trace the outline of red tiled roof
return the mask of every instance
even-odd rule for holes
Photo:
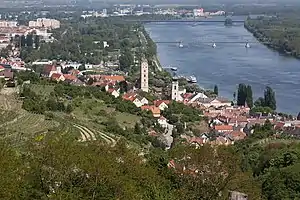
[[[204,143],[204,139],[199,137],[194,137],[190,138],[188,142],[191,143],[205,144]]]
[[[115,75],[109,76],[110,75],[105,75],[100,77],[106,80],[117,81],[118,82],[125,81],[125,80],[124,76]]]
[[[63,74],[54,73],[51,75],[51,79],[58,80],[62,75]]]
[[[167,104],[167,105],[171,102],[168,100],[156,100],[153,102],[156,107],[157,105],[157,107],[163,103]]]
[[[233,126],[227,125],[215,125],[214,129],[218,131],[228,131],[233,130]]]
[[[245,138],[246,136],[247,135],[243,132],[239,131],[233,131],[228,134],[232,137],[232,139],[236,140],[240,140]]]
[[[77,79],[77,77],[73,75],[69,74],[65,74],[63,75],[66,80],[70,80],[73,81]]]
[[[158,107],[151,105],[143,105],[142,107],[141,105],[141,110],[149,110],[154,114],[160,114],[160,109]]]

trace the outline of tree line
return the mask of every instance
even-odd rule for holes
[[[240,84],[239,84],[237,92],[237,100],[236,102],[238,106],[244,106],[246,105],[254,111],[259,112],[263,111],[261,112],[267,111],[271,112],[276,110],[276,99],[275,92],[271,87],[267,86],[264,91],[264,97],[259,97],[253,104],[253,94],[252,89],[250,85]],[[235,97],[236,96],[234,92],[234,99]]]

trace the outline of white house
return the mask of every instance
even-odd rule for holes
[[[189,103],[193,103],[194,102],[198,99],[200,98],[203,99],[207,99],[208,98],[205,94],[201,93],[198,93],[190,99]]]
[[[155,100],[154,103],[155,106],[159,108],[159,109],[163,111],[164,110],[168,108],[168,104],[171,102],[168,100]]]
[[[149,101],[144,97],[139,101],[144,105],[148,105],[149,103]]]
[[[135,98],[133,101],[133,103],[137,106],[135,107],[139,107],[143,106],[143,104],[138,98]]]
[[[167,128],[168,124],[167,119],[165,117],[161,116],[158,120],[158,123],[161,127],[166,128]]]
[[[106,91],[116,98],[120,96],[120,94],[117,90],[113,89],[109,89]]]

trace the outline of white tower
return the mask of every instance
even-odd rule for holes
[[[177,101],[178,101],[179,90],[179,86],[178,79],[174,77],[173,76],[172,87],[172,94],[171,96],[172,100]]]
[[[149,91],[148,80],[148,63],[146,59],[143,59],[141,65],[141,90],[145,92],[148,92]]]

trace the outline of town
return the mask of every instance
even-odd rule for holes
[[[62,12],[57,15],[47,12],[32,15],[30,12],[23,13],[26,19],[21,24],[18,16],[7,15],[1,16],[0,27],[0,79],[0,108],[2,114],[0,132],[10,148],[17,148],[19,153],[16,157],[24,162],[15,162],[15,166],[21,165],[22,169],[16,172],[17,185],[21,187],[23,181],[28,183],[23,192],[36,184],[45,189],[39,194],[29,189],[29,194],[39,199],[46,196],[55,198],[59,196],[64,199],[71,188],[85,187],[84,191],[78,192],[79,196],[88,193],[88,198],[99,199],[109,197],[111,189],[121,187],[121,193],[116,189],[110,197],[115,196],[119,199],[187,199],[217,199],[221,197],[232,199],[262,199],[262,190],[269,191],[268,187],[262,189],[257,177],[263,177],[269,170],[281,166],[291,166],[296,159],[296,153],[291,151],[282,153],[281,150],[298,144],[300,129],[300,113],[297,117],[287,114],[277,112],[275,91],[268,85],[263,92],[263,96],[254,101],[251,86],[240,82],[236,91],[232,91],[232,97],[221,97],[218,85],[213,88],[203,88],[194,81],[190,81],[170,67],[162,66],[158,57],[156,45],[143,25],[137,21],[151,18],[166,19],[166,16],[194,18],[221,16],[226,15],[225,11],[214,11],[206,12],[203,8],[181,9],[165,8],[146,5],[116,5],[96,11]],[[27,177],[19,181],[23,175],[29,176],[38,170],[44,173],[33,176],[32,183]],[[269,155],[268,149],[281,149],[279,154]],[[127,177],[119,183],[117,178],[110,176],[115,173],[122,178],[125,173]],[[7,160],[17,151],[13,150],[3,156]],[[97,188],[99,176],[101,181],[101,190]],[[127,22],[127,17],[138,20]],[[85,183],[95,178],[93,184]],[[273,184],[267,178],[264,183]],[[142,194],[137,195],[135,191],[141,190]],[[152,193],[152,187],[159,188]],[[31,166],[29,162],[38,163]],[[4,163],[3,168],[8,166]]]

